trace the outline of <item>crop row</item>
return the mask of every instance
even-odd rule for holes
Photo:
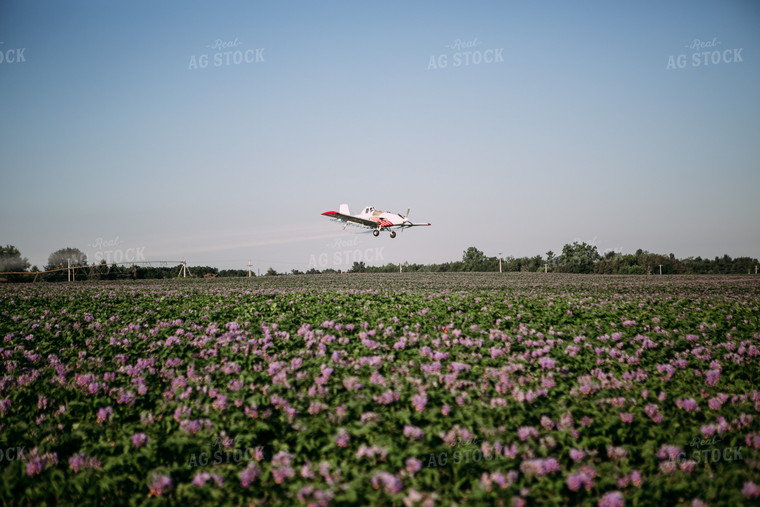
[[[0,286],[0,447],[4,503],[114,503],[173,502],[427,505],[452,503],[650,505],[704,502],[712,506],[757,502],[760,480],[760,286],[754,277],[627,277],[434,275],[308,276],[226,281],[13,285]]]

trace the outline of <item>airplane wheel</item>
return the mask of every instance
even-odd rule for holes
[[[396,236],[396,235],[395,231],[391,231],[393,232],[390,232],[390,236],[391,238],[395,238]]]
[[[379,236],[379,231],[377,230],[373,230],[373,234],[375,237]]]

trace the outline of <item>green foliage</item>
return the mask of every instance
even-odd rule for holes
[[[45,268],[47,270],[52,270],[70,267],[85,266],[87,265],[87,256],[80,250],[76,248],[67,247],[51,253],[48,259],[48,263]]]
[[[483,271],[484,264],[486,259],[485,254],[474,247],[469,247],[463,254],[462,260],[464,267],[464,271]]]
[[[29,270],[30,264],[27,258],[21,256],[21,254],[15,246],[9,245],[4,247],[0,246],[0,273],[5,272],[23,272]],[[8,281],[22,281],[24,275],[10,274],[5,276]]]
[[[0,246],[0,272],[15,272],[26,271],[30,266],[28,259],[24,258],[16,247],[11,245],[8,245],[4,247]]]
[[[574,241],[573,244],[566,244],[563,248],[562,253],[557,260],[557,267],[560,272],[575,273],[592,273],[594,269],[594,263],[602,259],[595,245],[589,245],[585,242],[579,243]]]
[[[746,440],[756,427],[758,362],[756,330],[760,328],[760,290],[753,277],[591,277],[571,274],[405,273],[400,274],[306,275],[241,279],[87,282],[80,284],[5,285],[0,287],[0,359],[4,374],[0,389],[0,450],[23,447],[24,457],[2,461],[0,504],[121,503],[306,504],[324,493],[336,504],[413,504],[417,494],[441,504],[497,504],[518,497],[539,504],[596,505],[605,493],[619,489],[628,504],[677,504],[699,499],[714,505],[750,504],[742,491],[746,482],[760,483],[760,473],[749,465],[760,459],[760,450]],[[595,470],[592,487],[573,492],[566,481],[585,466]],[[170,476],[172,488],[148,498],[154,473]],[[725,448],[737,449],[714,460],[683,464],[704,450],[722,453]],[[538,459],[555,459],[559,470],[538,474],[533,467]],[[663,446],[676,446],[684,455],[673,462],[661,456]],[[241,485],[241,475],[253,463],[259,472],[248,487]],[[708,426],[726,424],[711,443],[701,437]],[[636,470],[644,483],[619,485]],[[96,460],[75,471],[80,454]],[[691,398],[700,410],[686,410],[679,405]],[[664,421],[654,421],[649,405],[654,405]],[[580,462],[570,457],[571,449],[585,452]],[[148,439],[138,447],[132,440],[141,432]],[[500,475],[510,474],[503,487],[492,481]],[[716,380],[708,380],[707,370],[720,370]],[[200,485],[203,473],[219,475]],[[99,420],[99,411],[108,407],[113,411]],[[39,473],[29,468],[40,458]]]
[[[354,261],[352,268],[347,272],[354,273],[359,273],[366,272],[366,267],[364,262],[362,261]]]

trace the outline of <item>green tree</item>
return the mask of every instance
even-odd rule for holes
[[[80,249],[68,247],[56,251],[50,254],[45,270],[52,270],[63,269],[69,267],[73,267],[87,266],[87,256]],[[65,270],[52,274],[52,279],[57,280],[66,280],[68,276]],[[77,270],[74,278],[85,279],[87,274],[81,270]]]
[[[596,246],[585,243],[573,242],[573,245],[568,244],[564,245],[562,253],[558,259],[558,263],[561,271],[572,273],[592,273],[594,269],[594,263],[601,259]]]
[[[83,252],[76,248],[67,247],[51,253],[48,259],[48,263],[45,267],[46,270],[49,270],[65,268],[69,266],[69,260],[71,267],[82,266],[87,266],[87,256]]]
[[[20,252],[14,245],[8,245],[4,247],[0,247],[0,272],[16,272],[27,271],[30,266],[30,264],[27,258],[22,257]]]
[[[464,271],[481,271],[486,258],[485,254],[481,251],[474,247],[470,247],[464,251],[462,261],[464,265]]]
[[[350,268],[348,272],[353,273],[360,273],[365,272],[367,271],[367,267],[366,267],[364,262],[362,261],[354,261],[353,266]]]
[[[556,262],[556,258],[554,253],[551,249],[550,251],[546,252],[547,259],[547,263],[550,267],[554,266]]]
[[[28,259],[21,256],[21,254],[15,246],[9,245],[5,247],[0,247],[0,272],[26,272],[30,266]],[[11,275],[2,275],[7,280],[13,282],[18,281],[22,281],[26,278],[25,275],[9,274]]]

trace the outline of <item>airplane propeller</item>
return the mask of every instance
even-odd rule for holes
[[[409,221],[410,207],[409,209],[408,207],[407,212],[404,218],[405,219],[405,223],[407,223],[411,224],[410,219]],[[406,227],[402,227],[401,229],[402,233],[404,231]]]

